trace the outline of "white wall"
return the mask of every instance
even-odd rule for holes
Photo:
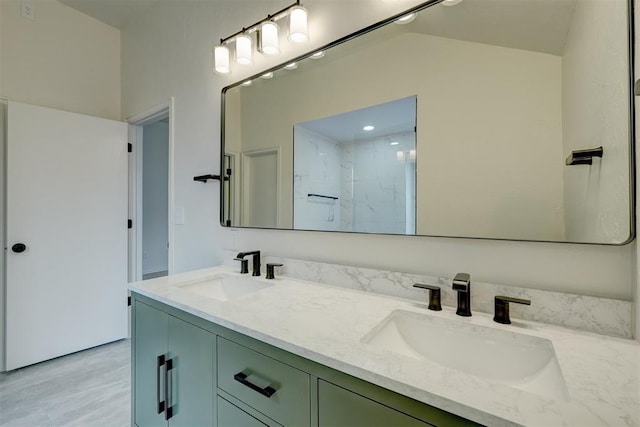
[[[635,303],[635,307],[633,319],[633,329],[636,340],[640,341],[640,253],[637,247],[637,238],[632,246],[633,250],[632,254],[634,262],[634,273],[632,276],[632,298]],[[636,149],[635,154],[636,158],[636,162],[640,155],[640,144],[636,141],[640,141],[640,120],[638,120],[638,111],[640,111],[640,98],[636,96],[635,101],[636,118],[635,123],[635,131]],[[640,38],[636,35],[635,46],[635,56],[636,60],[634,66],[634,79],[637,79],[640,74],[640,61],[637,59],[640,58]],[[636,208],[636,230],[640,230],[640,217],[637,212],[640,207],[639,201],[640,199],[640,187],[638,184],[638,172],[636,172],[635,180],[636,182],[636,192],[635,196]],[[640,21],[640,0],[634,0],[634,20],[636,24]],[[636,164],[636,171],[638,170]]]
[[[169,126],[167,122],[159,121],[143,127],[143,163],[142,167],[143,173],[143,237],[142,248],[143,252],[142,273],[145,274],[164,271],[168,271],[168,200]]]
[[[604,146],[603,159],[595,159],[592,165],[564,166],[565,211],[567,239],[573,241],[600,241],[623,242],[629,237],[630,223],[626,208],[631,203],[628,188],[629,176],[626,168],[620,168],[627,163],[629,134],[626,95],[629,89],[627,74],[627,45],[619,42],[626,38],[626,27],[609,24],[622,21],[626,15],[625,1],[581,0],[577,1],[562,60],[562,73],[564,149],[565,158],[573,150]]]
[[[123,30],[123,108],[125,117],[162,102],[172,95],[176,96],[176,176],[175,180],[176,204],[185,207],[187,223],[176,232],[176,272],[222,263],[222,248],[261,249],[267,254],[403,271],[450,275],[463,271],[471,273],[473,280],[626,299],[631,297],[631,273],[637,258],[632,258],[632,244],[620,247],[442,238],[366,235],[316,232],[224,229],[219,226],[218,185],[194,183],[191,178],[198,173],[218,172],[220,143],[219,138],[220,91],[225,86],[288,60],[306,50],[315,48],[419,3],[415,1],[382,2],[377,0],[339,1],[309,0],[304,3],[310,14],[311,43],[303,47],[283,46],[283,54],[276,58],[257,57],[254,64],[225,77],[212,73],[212,46],[220,39],[286,5],[288,1],[260,1],[174,2],[167,0],[159,4],[134,28]]]
[[[20,17],[20,0],[1,0],[0,5],[2,22],[0,28],[0,95],[12,100],[120,121],[120,31],[87,16],[54,0],[32,0],[36,12],[34,21]]]

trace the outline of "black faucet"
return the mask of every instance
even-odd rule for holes
[[[470,301],[471,297],[471,286],[470,275],[466,273],[458,273],[454,278],[452,287],[458,293],[457,297],[457,309],[456,314],[462,316],[467,317],[471,316],[471,305]]]
[[[238,253],[237,257],[236,255],[236,260],[242,260],[245,256],[252,255],[253,257],[253,269],[252,276],[260,276],[261,274],[260,269],[261,263],[260,256],[260,252],[261,251],[257,250],[256,251],[242,252]]]
[[[509,303],[517,303],[525,305],[530,305],[532,301],[525,299],[517,298],[498,295],[500,296],[495,296],[494,303],[495,314],[493,320],[498,323],[505,324],[510,324]]]

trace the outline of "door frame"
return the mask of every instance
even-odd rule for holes
[[[282,193],[281,184],[281,154],[279,145],[272,147],[246,151],[241,153],[240,166],[242,172],[241,177],[240,188],[242,188],[240,200],[240,217],[242,226],[252,226],[248,223],[248,212],[250,211],[252,202],[250,195],[251,193],[246,187],[250,181],[249,174],[252,172],[248,166],[251,158],[271,154],[275,154],[276,162],[276,176],[277,180],[276,191],[276,228],[281,226],[280,198]]]
[[[169,124],[168,134],[169,138],[168,145],[168,181],[167,185],[168,193],[168,275],[172,274],[174,270],[174,239],[175,235],[174,224],[174,133],[175,99],[171,96],[167,101],[135,114],[125,120],[129,125],[129,142],[133,148],[129,161],[129,217],[134,224],[129,231],[129,282],[142,281],[142,264],[143,254],[142,245],[143,241],[142,234],[143,209],[142,188],[143,179],[142,174],[142,128],[146,125],[167,117]]]

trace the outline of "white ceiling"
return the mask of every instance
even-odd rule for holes
[[[414,21],[401,27],[407,27],[408,31],[418,32],[455,39],[547,53],[557,55],[562,55],[577,0],[465,0],[454,6],[435,5],[421,12]]]
[[[337,115],[302,123],[297,125],[330,138],[337,142],[346,143],[404,132],[413,131],[416,124],[416,96],[409,97]],[[376,128],[371,131],[363,131],[364,125],[372,125]]]
[[[59,0],[60,2],[109,25],[118,29],[122,29],[139,17],[144,15],[151,8],[161,0]]]

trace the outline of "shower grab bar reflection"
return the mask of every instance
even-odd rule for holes
[[[319,194],[312,193],[308,193],[308,197],[316,197],[330,199],[334,200],[338,200],[339,198],[334,196],[330,196]]]

